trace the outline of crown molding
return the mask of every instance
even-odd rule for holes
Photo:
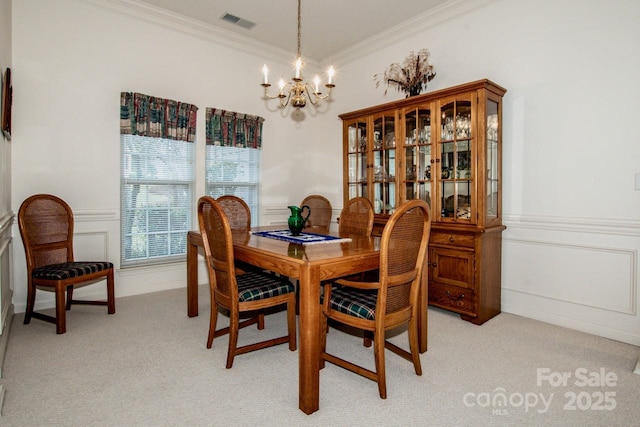
[[[327,58],[324,62],[328,60],[335,64],[345,64],[367,55],[374,53],[382,48],[395,44],[409,37],[419,33],[424,32],[436,26],[460,16],[464,15],[486,6],[491,3],[497,2],[499,0],[452,0],[428,11],[378,33],[374,36],[368,38]]]
[[[283,61],[289,63],[294,53],[259,41],[202,22],[198,20],[188,18],[176,13],[136,0],[80,0],[80,1],[162,26],[193,36],[210,41],[257,56]]]
[[[137,0],[80,0],[80,1],[156,24],[248,53],[257,56],[289,63],[294,53],[223,29]],[[406,38],[429,29],[435,26],[471,12],[499,0],[452,0],[431,10],[392,27],[324,59],[316,59],[306,58],[309,65],[315,66],[324,63],[344,64],[375,52],[382,48],[399,42]]]

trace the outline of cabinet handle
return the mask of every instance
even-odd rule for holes
[[[461,294],[457,297],[452,296],[450,292],[447,289],[446,294],[446,296],[451,299],[457,301],[463,300],[462,299],[466,296],[463,294]]]
[[[451,236],[450,235],[449,242],[452,243],[455,241],[453,237]]]

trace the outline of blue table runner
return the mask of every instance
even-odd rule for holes
[[[264,231],[252,232],[253,235],[275,239],[305,245],[333,243],[351,242],[352,238],[342,238],[334,236],[325,235],[313,233],[303,232],[297,236],[293,236],[290,230],[271,230],[269,231]]]

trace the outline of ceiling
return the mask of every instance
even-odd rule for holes
[[[320,61],[353,45],[412,18],[455,0],[303,0],[301,16],[301,45],[302,55],[310,59]],[[135,2],[163,9],[182,16],[296,53],[297,48],[297,0],[138,0]],[[224,21],[220,18],[227,13],[256,24],[251,30],[241,26]]]

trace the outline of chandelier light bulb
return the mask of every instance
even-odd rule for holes
[[[295,63],[295,78],[297,79],[301,78],[301,74],[302,62],[301,58],[298,58]]]
[[[328,84],[332,84],[332,80],[335,73],[333,66],[330,66],[327,73],[328,75]]]

